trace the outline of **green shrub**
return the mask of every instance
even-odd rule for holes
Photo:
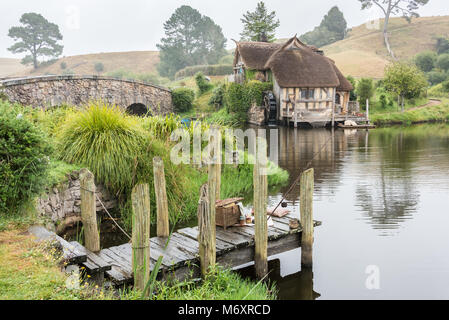
[[[380,107],[385,110],[388,105],[387,98],[385,94],[381,94],[379,98]]]
[[[432,71],[427,74],[428,80],[430,83],[433,86],[441,83],[447,79],[448,77],[446,73],[439,71]]]
[[[446,80],[446,81],[442,83],[442,87],[445,92],[449,92],[449,80]]]
[[[63,71],[64,70],[67,68],[67,63],[65,62],[61,62],[60,67]]]
[[[35,125],[16,110],[13,106],[6,102],[0,102],[0,179],[1,183],[0,192],[0,212],[8,213],[12,213],[41,192],[45,185],[46,177],[49,167],[49,157],[52,151],[51,147],[46,136],[40,128]]]
[[[104,183],[106,187],[115,193],[122,193],[133,187],[135,160],[140,153],[141,147],[146,140],[145,135],[136,118],[126,115],[117,107],[110,107],[100,102],[91,103],[85,111],[69,115],[59,131],[58,136],[60,144],[58,149],[60,159],[69,163],[86,166],[95,175],[96,179]]]
[[[247,116],[246,114],[250,106],[250,101],[246,92],[244,85],[236,83],[230,83],[227,87],[224,97],[227,110],[229,113],[233,113],[240,114],[245,120]]]
[[[200,96],[206,93],[212,89],[213,87],[213,85],[208,81],[206,79],[203,73],[200,72],[195,75],[195,81],[198,88],[198,92],[199,96]]]
[[[449,53],[445,53],[445,54],[440,55],[437,60],[436,65],[442,70],[447,71],[445,72],[449,71]]]
[[[209,101],[209,105],[213,106],[217,109],[221,109],[219,108],[223,107],[224,103],[225,86],[224,84],[220,84],[214,89],[211,97]]]
[[[193,107],[193,103],[195,98],[195,94],[193,90],[186,88],[177,88],[179,89],[174,89],[172,92],[172,98],[175,111],[175,112],[180,113],[184,113],[190,111]]]
[[[356,91],[357,97],[358,95],[359,102],[361,106],[366,107],[366,101],[371,99],[373,97],[374,93],[374,87],[373,80],[368,78],[363,78],[358,81]]]
[[[201,71],[204,75],[213,76],[222,76],[229,75],[233,74],[233,67],[232,65],[233,61],[229,62],[231,63],[227,63],[216,65],[206,65],[190,66],[183,69],[179,71],[175,74],[175,79],[181,79],[194,76]]]
[[[246,93],[247,93],[250,104],[256,103],[260,107],[263,103],[263,92],[266,91],[271,91],[272,89],[272,83],[267,82],[263,82],[255,80],[253,80],[248,82],[245,86]]]
[[[415,63],[418,68],[424,72],[429,72],[433,70],[435,66],[437,59],[437,55],[435,52],[431,51],[427,51],[419,53],[415,57]]]
[[[97,63],[96,63],[94,67],[96,72],[99,73],[103,72],[104,71],[104,67],[103,63],[99,62]]]

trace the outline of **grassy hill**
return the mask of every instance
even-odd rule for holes
[[[82,55],[66,57],[61,58],[50,65],[40,67],[36,70],[29,69],[21,69],[13,70],[13,75],[34,75],[57,74],[62,74],[65,72],[71,71],[76,74],[85,75],[98,74],[95,70],[95,64],[100,63],[104,64],[104,71],[99,74],[102,74],[122,69],[135,73],[157,73],[156,67],[159,62],[159,52],[155,51],[134,51],[132,52],[123,52],[103,53]],[[7,59],[0,59],[0,71],[0,75],[6,73],[5,71],[13,68],[6,63],[4,68],[1,61]],[[63,61],[66,65],[66,69],[60,68]]]
[[[368,77],[379,78],[383,77],[383,71],[385,66],[389,63],[390,59],[384,45],[382,32],[383,20],[380,20],[380,30],[368,29],[365,24],[354,28],[350,31],[347,38],[322,48],[327,56],[334,60],[345,75],[351,75],[357,77]],[[440,16],[438,17],[425,17],[414,19],[410,24],[405,20],[401,18],[393,18],[390,23],[390,40],[392,48],[396,56],[400,59],[411,59],[418,53],[427,50],[434,50],[437,36],[449,36],[449,16]]]
[[[0,58],[0,77],[7,77],[9,76],[23,73],[23,74],[27,73],[30,69],[30,67],[25,66],[21,64],[21,60],[20,59]]]

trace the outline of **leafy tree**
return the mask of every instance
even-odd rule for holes
[[[97,63],[96,63],[94,67],[96,72],[99,73],[103,72],[104,71],[104,67],[103,63],[99,62]]]
[[[300,39],[310,45],[313,45],[319,47],[327,45],[343,39],[344,39],[347,33],[347,23],[342,12],[341,12],[337,6],[333,6],[330,10],[326,16],[322,20],[321,24],[312,31],[305,34],[300,37]]]
[[[158,68],[159,72],[162,76],[173,77],[176,72],[188,66],[203,64],[214,64],[218,63],[219,59],[227,54],[225,48],[226,41],[221,28],[217,25],[208,17],[201,15],[199,11],[189,6],[185,6],[178,7],[168,21],[164,23],[165,36],[157,46],[160,50],[161,60]]]
[[[418,13],[416,12],[419,7],[423,6],[429,2],[429,0],[360,0],[363,9],[368,9],[375,5],[381,9],[384,14],[385,19],[384,21],[383,32],[385,45],[390,55],[395,58],[394,53],[391,48],[388,35],[389,22],[391,15],[396,15],[401,14],[406,20],[410,22],[413,17],[419,17]]]
[[[242,40],[251,41],[273,42],[275,39],[275,33],[276,29],[280,26],[280,21],[276,17],[276,12],[274,11],[268,13],[265,3],[261,1],[257,5],[256,10],[253,12],[247,11],[243,16],[241,20],[244,26],[244,30],[241,34]]]
[[[438,54],[449,53],[449,41],[447,38],[443,37],[439,37],[437,38],[436,49]]]
[[[441,71],[432,71],[427,74],[428,80],[432,86],[436,85],[444,81],[448,78],[447,74]]]
[[[426,52],[419,53],[415,58],[415,63],[418,68],[424,72],[429,72],[433,70],[435,66],[437,58],[437,54],[435,52],[429,51],[424,51]]]
[[[449,54],[443,54],[438,57],[436,64],[440,69],[446,71],[446,73],[449,69]]]
[[[402,62],[396,62],[386,67],[384,81],[386,90],[396,94],[402,99],[402,110],[404,113],[404,98],[413,98],[419,96],[422,92],[429,85],[423,72],[418,69],[415,65]]]
[[[21,16],[20,22],[22,26],[11,27],[8,34],[16,43],[8,49],[10,51],[15,54],[27,52],[29,54],[22,59],[22,63],[25,64],[33,63],[34,68],[37,69],[39,65],[38,57],[57,57],[61,55],[64,47],[57,42],[63,38],[57,25],[46,20],[42,15],[35,13],[26,13]]]
[[[375,90],[373,80],[369,78],[363,78],[358,81],[358,83],[356,89],[356,93],[358,97],[359,101],[360,104],[364,107],[366,107],[366,101],[371,99],[373,97]]]
[[[357,96],[355,92],[356,88],[356,81],[351,75],[347,76],[347,80],[352,84],[353,88],[353,89],[350,93],[350,101],[355,101],[357,100]]]

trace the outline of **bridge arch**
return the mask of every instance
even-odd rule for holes
[[[73,105],[83,105],[93,100],[101,100],[118,106],[125,111],[130,107],[143,109],[142,105],[154,115],[164,115],[173,112],[171,91],[166,88],[137,81],[123,80],[109,77],[89,76],[43,76],[14,79],[9,79],[0,81],[0,93],[3,93],[11,102],[15,102],[37,108],[44,108],[66,104]]]
[[[137,116],[143,117],[147,115],[149,115],[148,114],[150,110],[142,103],[134,103],[132,104],[126,108],[126,113]]]

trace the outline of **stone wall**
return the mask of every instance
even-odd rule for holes
[[[40,77],[6,80],[0,82],[0,90],[8,97],[10,101],[32,106],[38,108],[57,106],[64,104],[75,105],[83,105],[93,100],[102,100],[111,104],[117,105],[124,110],[134,104],[143,104],[156,115],[164,115],[173,112],[171,91],[161,87],[147,84],[142,82],[122,80],[112,78],[92,76],[45,76]]]
[[[37,201],[37,210],[41,216],[42,216],[53,225],[53,229],[59,234],[64,233],[66,229],[71,227],[81,221],[81,213],[80,204],[81,206],[80,190],[79,171],[75,171],[67,175],[67,181],[61,184],[60,186],[52,188],[48,193]],[[97,194],[105,206],[108,211],[117,207],[117,200],[102,186],[97,184],[96,188]],[[104,213],[104,210],[99,201],[97,199],[97,213]]]
[[[249,109],[248,114],[248,121],[250,124],[259,125],[257,126],[265,125],[267,118],[266,120],[265,110],[264,108],[259,106],[254,105]]]

